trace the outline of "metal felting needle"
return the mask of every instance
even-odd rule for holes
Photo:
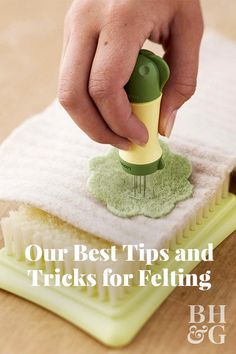
[[[134,175],[133,178],[133,193],[134,197],[137,197],[137,194],[140,198],[141,196],[145,197],[146,191],[146,176],[138,176]]]
[[[149,140],[145,146],[133,145],[130,150],[126,151],[120,150],[119,153],[121,166],[125,171],[133,176],[133,186],[134,196],[146,196],[146,176],[151,174],[164,167],[162,156],[162,150],[160,146],[157,131],[162,93],[163,88],[169,77],[169,69],[167,64],[162,58],[147,50],[140,50],[133,72],[125,88],[127,94],[131,105],[132,111],[137,118],[141,120],[148,130],[149,136]]]

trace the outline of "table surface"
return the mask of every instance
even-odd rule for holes
[[[211,269],[213,286],[208,292],[202,292],[193,288],[185,289],[177,288],[152,317],[132,343],[125,348],[116,350],[107,348],[94,340],[89,336],[72,325],[43,309],[4,291],[0,291],[0,354],[42,354],[55,353],[60,354],[71,353],[80,354],[91,353],[104,354],[117,353],[184,354],[206,353],[211,354],[234,354],[236,342],[236,289],[235,278],[236,266],[234,260],[236,242],[234,233],[215,250],[215,261],[211,264],[200,264],[195,271],[199,274],[207,269]],[[71,1],[67,0],[26,0],[22,2],[15,0],[0,0],[0,45],[1,49],[0,62],[1,71],[0,76],[1,87],[0,94],[0,142],[4,139],[15,127],[27,117],[42,110],[52,101],[56,94],[57,79],[60,56],[63,21],[63,17]],[[225,346],[217,346],[206,342],[204,345],[194,346],[189,344],[186,339],[189,318],[188,304],[227,304],[227,338]],[[236,41],[236,27],[235,22],[236,4],[234,0],[203,0],[202,4],[206,27],[215,29],[232,39]],[[0,202],[0,218],[5,215],[11,206]],[[2,243],[0,235],[0,248]]]

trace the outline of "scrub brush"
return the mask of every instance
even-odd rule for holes
[[[29,206],[23,205],[16,211],[12,211],[9,216],[2,219],[1,223],[5,246],[0,252],[0,287],[46,308],[81,328],[106,345],[116,347],[125,345],[131,341],[154,312],[174,289],[174,287],[157,286],[138,287],[134,279],[131,287],[102,287],[100,280],[95,288],[85,287],[78,288],[50,287],[31,287],[31,281],[27,275],[29,269],[43,269],[44,274],[55,272],[58,268],[63,275],[72,271],[73,266],[82,267],[82,271],[86,274],[93,272],[97,273],[97,278],[101,280],[101,275],[104,269],[104,264],[85,262],[74,264],[69,253],[64,262],[53,261],[46,265],[44,260],[30,264],[25,258],[24,252],[27,245],[34,244],[44,248],[69,248],[74,244],[84,243],[89,247],[103,248],[113,245],[102,239],[74,227],[47,213]],[[170,271],[177,271],[181,268],[185,274],[191,271],[200,261],[182,262],[176,262],[174,256],[175,249],[180,248],[187,249],[191,248],[204,249],[211,242],[215,248],[231,233],[236,229],[236,196],[229,192],[229,175],[227,175],[213,199],[203,207],[196,211],[195,217],[189,221],[186,228],[174,232],[170,241],[164,243],[163,247],[168,248],[170,258],[163,266]],[[121,274],[126,273],[136,274],[139,269],[145,269],[143,262],[136,261],[131,263],[123,261],[121,253],[119,253],[119,262],[108,265]],[[157,262],[148,268],[157,273],[161,272],[163,263]]]

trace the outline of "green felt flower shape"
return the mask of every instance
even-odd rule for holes
[[[182,201],[192,196],[193,187],[188,180],[192,171],[191,163],[185,157],[172,153],[169,148],[165,143],[161,142],[161,146],[163,151],[163,157],[165,165],[164,169],[158,171],[148,176],[147,180],[145,197],[137,192],[135,197],[133,190],[133,177],[122,170],[120,164],[118,151],[112,148],[107,155],[91,159],[90,164],[90,177],[88,181],[88,192],[99,201],[105,204],[110,211],[114,214],[121,217],[128,218],[133,216],[142,215],[153,218],[159,218],[171,212],[179,201]]]

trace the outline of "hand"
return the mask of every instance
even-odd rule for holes
[[[203,24],[200,7],[199,0],[74,0],[65,20],[64,46],[62,56],[59,83],[59,101],[82,130],[92,139],[101,143],[111,144],[121,149],[129,149],[132,142],[143,146],[148,140],[148,133],[146,127],[132,114],[130,105],[124,87],[131,76],[139,51],[147,38],[162,45],[165,51],[165,59],[170,66],[171,76],[164,90],[161,109],[159,128],[160,134],[169,136],[173,126],[177,109],[192,96],[195,90],[198,65],[199,48],[203,30]]]

